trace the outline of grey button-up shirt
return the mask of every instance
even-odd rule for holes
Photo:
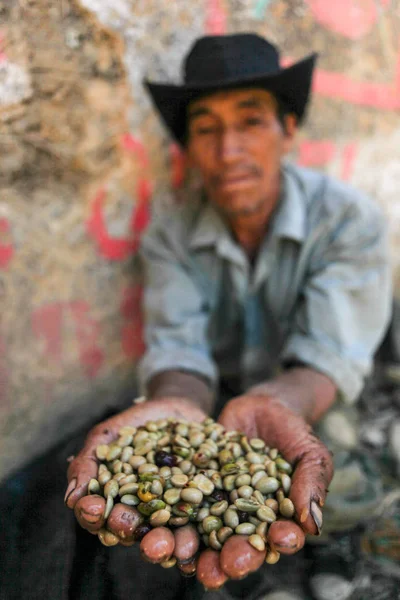
[[[151,226],[143,240],[141,252],[145,267],[146,283],[144,300],[146,352],[138,369],[143,390],[151,377],[164,370],[181,369],[197,373],[216,385],[218,378],[241,377],[243,389],[274,375],[287,360],[299,361],[329,376],[336,384],[345,400],[353,402],[361,391],[364,378],[370,370],[373,356],[390,318],[391,296],[391,280],[385,222],[379,208],[361,193],[323,174],[286,164],[282,170],[282,191],[281,198],[253,267],[215,209],[202,197],[188,197],[185,206],[174,208]]]

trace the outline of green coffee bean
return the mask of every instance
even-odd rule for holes
[[[235,529],[235,533],[241,535],[250,535],[254,533],[256,529],[255,525],[249,522],[243,522],[238,525]]]
[[[172,488],[164,492],[163,498],[168,504],[173,505],[180,501],[181,489],[176,488]]]
[[[216,530],[218,531],[223,525],[223,524],[220,518],[212,515],[210,515],[203,520],[202,523],[205,533],[209,534],[211,531]]]
[[[120,499],[121,503],[125,504],[129,506],[138,506],[140,502],[140,500],[136,495],[130,494],[123,494]]]
[[[276,514],[272,509],[265,505],[260,507],[259,508],[256,513],[257,517],[260,521],[264,521],[268,523],[273,523],[276,519]]]
[[[165,525],[169,520],[171,516],[170,512],[167,510],[163,509],[159,509],[151,514],[150,519],[150,523],[153,527]]]
[[[146,463],[146,458],[145,460],[144,456],[139,456],[135,454],[135,455],[130,458],[128,462],[134,469],[138,469],[141,465]]]
[[[259,479],[255,485],[255,488],[264,494],[267,494],[272,493],[277,491],[280,485],[279,481],[275,478],[266,476]]]
[[[240,510],[246,512],[255,512],[260,508],[260,504],[256,501],[251,499],[239,498],[235,501],[235,506]]]
[[[281,515],[287,518],[292,518],[295,512],[295,508],[293,502],[288,498],[286,498],[282,500],[282,501],[279,505],[279,511]]]
[[[117,496],[119,491],[119,487],[118,482],[114,480],[110,480],[105,484],[104,489],[104,495],[106,499],[110,495],[113,499]]]
[[[127,483],[121,486],[119,490],[119,494],[121,495],[128,494],[135,494],[137,493],[139,488],[139,484],[137,482],[133,482],[131,483]]]
[[[251,534],[248,539],[249,543],[255,548],[259,551],[264,551],[265,549],[265,542],[261,536],[256,533],[255,534]]]
[[[228,508],[225,512],[223,516],[226,527],[227,526],[233,529],[234,529],[238,526],[239,522],[239,518],[237,510],[232,508]]]
[[[200,508],[197,514],[197,521],[202,522],[206,517],[210,515],[210,509],[207,507],[203,507],[201,508]]]
[[[248,473],[244,473],[237,476],[235,480],[235,486],[238,488],[242,487],[240,486],[250,485],[251,483],[251,477]]]
[[[108,454],[110,448],[109,447],[107,444],[100,444],[102,445],[98,445],[96,449],[96,455],[99,460],[106,460],[106,458]]]
[[[224,514],[228,507],[228,502],[224,500],[215,503],[209,508],[211,515],[220,516]]]
[[[252,487],[248,485],[241,485],[237,490],[239,497],[247,499],[251,498],[252,494],[253,496],[253,491],[254,491]]]
[[[275,462],[277,469],[286,473],[290,475],[292,472],[292,468],[290,464],[282,458],[280,457],[276,458]]]
[[[100,486],[99,482],[97,479],[93,478],[91,479],[90,480],[88,486],[88,493],[91,494],[99,494],[101,489]]]
[[[215,529],[210,532],[209,537],[209,546],[214,549],[219,551],[222,547],[222,545],[218,538],[217,532]]]
[[[188,487],[190,488],[184,488],[181,492],[181,499],[186,502],[189,502],[196,505],[201,503],[203,499],[203,493],[198,489]]]
[[[227,526],[225,526],[218,530],[217,535],[218,540],[222,545],[234,532],[232,528]]]
[[[250,443],[251,448],[257,451],[261,451],[264,450],[265,446],[265,442],[262,439],[258,438],[253,438],[249,440],[249,445]]]

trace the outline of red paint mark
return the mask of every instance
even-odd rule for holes
[[[307,140],[300,143],[297,163],[302,166],[309,166],[320,167],[325,166],[337,157],[341,160],[341,178],[344,180],[349,180],[352,174],[355,160],[358,152],[358,146],[354,143],[347,144],[343,148],[328,140]]]
[[[223,7],[221,0],[208,0],[206,7],[205,30],[207,34],[212,35],[220,35],[225,33],[227,28],[227,18],[226,13]]]
[[[86,301],[75,301],[67,303],[59,302],[40,307],[32,313],[32,329],[35,336],[44,341],[44,354],[49,361],[61,365],[63,358],[63,327],[69,315],[71,315],[75,334],[79,347],[80,362],[87,377],[94,378],[97,374],[104,360],[104,355],[98,345],[99,325],[90,315],[90,307]]]
[[[169,148],[170,155],[171,159],[171,183],[173,188],[176,189],[182,187],[185,178],[186,164],[185,156],[178,144],[172,143]]]
[[[80,352],[80,362],[86,374],[89,378],[95,378],[104,361],[104,354],[97,344],[100,331],[99,325],[90,315],[90,308],[87,302],[83,301],[76,301],[69,304],[76,329],[76,336],[78,341]]]
[[[125,259],[132,254],[137,251],[138,245],[136,239],[126,239],[114,238],[109,235],[107,229],[103,213],[103,205],[106,197],[106,193],[105,189],[101,189],[96,196],[93,203],[91,215],[87,222],[87,230],[97,243],[99,253],[104,257],[113,260],[121,260]]]
[[[7,269],[14,255],[14,248],[10,241],[0,242],[0,268]],[[8,221],[4,218],[0,218],[0,234],[4,234],[6,237],[10,232],[10,226]]]
[[[148,159],[146,151],[142,143],[129,133],[127,133],[122,136],[121,143],[122,141],[122,147],[127,151],[136,155],[140,162],[140,166],[145,169],[148,165]]]
[[[369,33],[378,21],[379,15],[376,0],[335,0],[335,2],[327,2],[327,0],[307,0],[311,11],[316,21],[331,31],[344,36],[352,40],[356,40],[361,38]]]
[[[322,96],[338,99],[354,104],[389,110],[397,110],[400,106],[400,54],[399,57],[394,84],[386,84],[355,81],[343,74],[330,72],[320,69],[316,71],[313,84],[313,91]]]
[[[120,308],[122,316],[127,321],[122,328],[121,343],[125,356],[131,359],[138,359],[144,353],[145,347],[143,336],[142,299],[143,290],[141,286],[136,285],[126,288],[123,292],[123,297]]]
[[[358,146],[354,143],[350,143],[345,146],[343,150],[342,161],[342,167],[341,178],[344,180],[349,180],[351,177],[353,172],[354,164],[356,158],[358,153]]]
[[[132,214],[131,223],[131,229],[133,233],[137,235],[143,233],[149,224],[150,218],[149,204],[152,193],[152,187],[149,181],[145,179],[143,179],[138,182],[137,191],[137,196],[138,200],[135,209]]]
[[[322,96],[341,100],[353,104],[372,107],[384,110],[398,110],[400,107],[400,49],[397,58],[394,78],[392,82],[387,84],[370,82],[356,81],[344,74],[332,72],[321,69],[316,69],[313,81],[313,92]],[[282,66],[290,66],[294,61],[289,57],[284,57],[281,62]]]
[[[332,160],[335,154],[336,150],[335,144],[330,141],[314,141],[308,140],[301,143],[299,147],[298,164],[305,166],[320,166],[324,165]]]
[[[88,234],[96,241],[100,255],[110,260],[123,260],[136,253],[139,247],[141,235],[145,230],[150,220],[150,203],[152,192],[152,185],[148,178],[141,176],[138,180],[136,190],[137,203],[133,210],[129,225],[129,234],[124,238],[117,238],[109,235],[103,212],[103,208],[106,198],[106,190],[103,188],[98,191],[91,208],[91,214],[86,224]],[[121,139],[122,146],[126,151],[135,155],[139,162],[140,169],[146,170],[148,166],[148,158],[143,144],[134,138],[131,134],[127,133]]]

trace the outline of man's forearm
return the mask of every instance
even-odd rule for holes
[[[152,378],[148,384],[148,393],[149,399],[166,397],[185,398],[192,401],[207,414],[211,414],[214,406],[214,394],[210,385],[205,379],[198,375],[193,373],[176,370],[160,372]]]
[[[299,366],[287,370],[273,379],[264,383],[259,384],[246,391],[250,394],[273,396],[296,413],[304,417],[309,423],[313,423],[319,420],[335,401],[337,389],[333,381],[325,375],[311,368]]]

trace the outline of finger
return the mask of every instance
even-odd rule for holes
[[[296,518],[306,533],[315,535],[321,533],[322,523],[322,513],[321,509],[324,504],[328,489],[328,487],[333,475],[333,464],[332,457],[327,448],[317,440],[315,440],[300,459],[293,474],[290,497],[295,506],[296,512]]]
[[[65,494],[64,501],[67,506],[72,509],[76,506],[77,501],[88,494],[88,486],[90,479],[97,477],[98,469],[97,459],[94,457],[83,457],[80,454],[69,466],[67,474],[69,483]]]
[[[263,563],[266,555],[265,551],[258,551],[250,544],[244,536],[236,535],[232,535],[223,545],[220,555],[220,564],[223,571],[232,579],[241,579],[245,577],[250,573],[257,570]]]
[[[91,431],[86,440],[84,447],[74,460],[70,463],[67,472],[67,478],[69,482],[64,499],[65,504],[70,508],[74,508],[78,500],[88,494],[88,486],[90,479],[97,477],[98,471],[98,460],[96,456],[96,449],[99,444],[107,444],[116,438],[117,434],[117,430],[112,424],[112,418],[98,425]]]
[[[137,528],[143,521],[143,516],[134,508],[118,502],[113,508],[107,520],[107,529],[113,533],[124,542],[124,545],[130,545],[134,543],[134,534]]]
[[[197,578],[201,584],[205,587],[206,590],[216,590],[223,586],[228,579],[228,577],[221,567],[220,562],[220,553],[215,550],[208,548],[200,554],[197,565]]]
[[[275,550],[282,554],[293,554],[299,551],[304,546],[305,540],[305,535],[300,526],[293,521],[283,519],[273,522],[270,526],[268,533],[268,544]]]
[[[76,518],[81,526],[83,528],[92,533],[97,533],[104,525],[105,521],[104,514],[106,503],[105,499],[101,496],[97,495],[90,495],[79,499],[75,505],[74,511]]]
[[[199,537],[198,533],[193,525],[189,524],[185,526],[179,527],[174,531],[175,544],[174,555],[178,561],[182,561],[184,562],[192,559],[198,550],[199,546]]]
[[[157,527],[146,534],[140,543],[140,548],[143,558],[148,561],[154,563],[160,563],[169,559],[173,554],[175,546],[175,539],[173,533],[168,529],[164,527]]]

